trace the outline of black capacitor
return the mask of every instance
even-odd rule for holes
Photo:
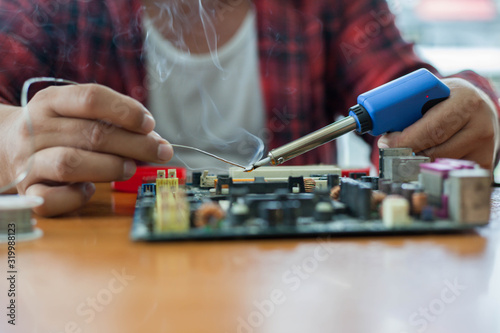
[[[283,224],[284,220],[284,212],[282,203],[278,201],[269,201],[267,202],[262,202],[259,206],[259,217],[264,220],[267,221],[269,226],[278,226]]]
[[[201,175],[203,174],[200,172],[193,172],[192,175],[192,186],[195,187],[200,187]]]
[[[287,189],[278,189],[275,191],[276,199],[277,201],[281,202],[283,209],[283,224],[291,226],[295,226],[297,219],[300,215],[301,204],[299,200],[291,199],[296,197],[296,195],[290,195]]]
[[[238,225],[243,225],[245,222],[250,216],[249,212],[249,208],[245,203],[241,202],[236,202],[238,203],[234,203],[230,210],[231,223],[232,221],[233,225],[235,225],[240,226]],[[237,209],[236,209],[238,205],[242,206]]]
[[[284,215],[283,224],[289,226],[296,226],[297,222],[297,218],[300,216],[301,202],[298,200],[289,200],[283,203],[284,212]]]
[[[340,186],[340,188],[339,201],[347,204],[348,193],[349,191],[348,187],[348,183],[347,179],[342,179]]]
[[[361,183],[358,187],[357,194],[355,199],[356,203],[355,215],[362,219],[366,220],[370,218],[371,214],[371,196],[372,192],[371,188]]]
[[[353,185],[357,182],[351,178],[343,177],[341,180],[340,194],[339,199],[341,202],[346,203],[349,207],[351,201],[353,190],[354,192]]]
[[[329,189],[330,189],[334,187],[339,185],[340,183],[340,178],[338,174],[328,174],[327,177],[327,185]]]

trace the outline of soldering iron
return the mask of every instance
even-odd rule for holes
[[[348,116],[296,140],[270,151],[267,156],[246,169],[246,172],[267,164],[279,165],[295,157],[333,140],[344,134],[354,131],[360,134],[368,133],[375,136],[389,132],[401,131],[414,123],[419,119],[432,107],[449,97],[450,89],[427,69],[420,69],[415,71],[358,96],[356,105],[350,108]]]

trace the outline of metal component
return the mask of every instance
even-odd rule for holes
[[[307,152],[317,147],[333,140],[346,133],[356,130],[357,126],[356,120],[351,115],[343,119],[326,126],[316,131],[282,146],[272,150],[268,153],[268,157],[259,161],[253,165],[253,169],[268,163],[275,165],[281,164],[297,156]]]
[[[214,154],[205,151],[194,147],[176,144],[171,144],[172,147],[180,148],[184,149],[188,149],[196,151],[214,158],[228,164],[247,170],[250,167],[246,167],[237,163],[230,161]]]
[[[394,182],[402,182],[402,183],[414,181],[418,181],[420,170],[420,164],[430,162],[430,158],[423,156],[401,156],[389,157],[385,156],[383,160],[384,168],[384,178],[392,180]]]
[[[413,152],[411,148],[380,148],[379,151],[379,177],[382,178],[390,178],[385,176],[385,165],[387,158],[392,157],[400,157],[404,156],[409,157],[413,155]]]
[[[245,172],[249,172],[252,171],[257,168],[261,166],[263,166],[271,162],[271,161],[270,157],[266,157],[257,162],[252,165],[245,168],[244,169]]]

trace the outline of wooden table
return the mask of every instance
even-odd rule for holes
[[[7,283],[5,276],[0,276],[1,313],[0,332],[45,333],[76,332],[229,332],[233,333],[270,332],[397,332],[500,332],[500,193],[494,192],[492,224],[475,232],[455,235],[434,235],[403,237],[372,237],[321,239],[168,243],[132,243],[129,238],[135,194],[111,193],[108,184],[102,184],[87,207],[79,213],[65,218],[49,219],[38,218],[38,227],[44,231],[43,238],[17,244],[18,283],[17,326],[7,325],[5,315]],[[6,244],[1,244],[0,257],[3,274],[6,270]]]

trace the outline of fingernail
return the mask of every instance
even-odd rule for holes
[[[85,195],[89,198],[95,193],[96,189],[95,185],[92,183],[88,183],[85,185],[84,192],[85,190]]]
[[[149,115],[152,116],[151,112],[142,104],[141,105],[144,111],[145,112]]]
[[[171,145],[166,143],[161,143],[158,148],[158,159],[166,162],[170,160],[173,154],[173,149]]]
[[[154,131],[150,133],[154,136],[154,137],[158,139],[162,139],[162,137],[156,132]]]
[[[155,121],[152,117],[148,115],[144,115],[144,119],[142,125],[142,130],[147,133],[151,132],[154,129],[155,125]]]
[[[378,148],[380,148],[384,149],[389,148],[388,141],[388,140],[384,138],[380,138],[378,141]]]
[[[124,164],[123,178],[126,180],[130,179],[135,173],[136,171],[136,166],[135,162],[131,160],[127,160]]]

